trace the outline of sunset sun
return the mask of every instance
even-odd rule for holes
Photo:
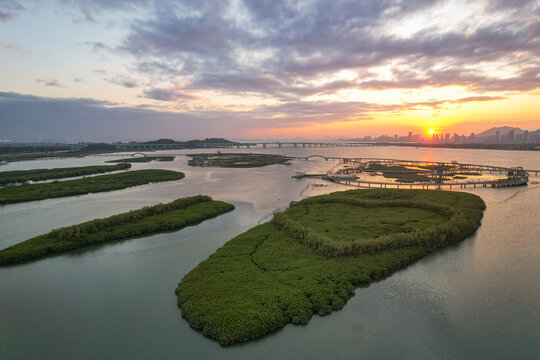
[[[435,133],[435,130],[431,128],[428,130],[428,132],[431,136],[432,135]]]

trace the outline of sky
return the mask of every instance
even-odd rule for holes
[[[540,0],[361,0],[348,1],[214,0],[159,1],[141,0],[0,0],[0,141],[121,141],[166,138],[181,140],[210,137],[223,137],[231,139],[318,139],[389,135],[426,134],[431,127],[438,133],[467,134],[505,125],[531,130],[540,129]]]

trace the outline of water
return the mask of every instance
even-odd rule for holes
[[[186,229],[89,248],[27,264],[0,269],[0,359],[121,359],[176,358],[189,359],[288,358],[307,359],[396,358],[427,359],[484,359],[535,358],[540,350],[540,237],[540,184],[531,184],[527,187],[496,189],[466,189],[481,196],[488,203],[482,225],[474,236],[456,245],[437,252],[381,281],[359,289],[342,310],[323,317],[314,316],[307,326],[290,325],[259,340],[226,348],[194,331],[180,315],[174,290],[183,276],[232,237],[271,217],[272,211],[285,208],[291,200],[348,188],[314,179],[291,180],[291,175],[300,170],[321,174],[336,164],[323,161],[296,162],[290,166],[279,165],[250,169],[191,168],[184,164],[188,159],[181,154],[172,162],[156,162],[132,165],[134,169],[153,168],[177,169],[186,173],[186,177],[176,182],[153,184],[113,192],[0,206],[0,249],[55,228],[200,193],[236,204],[235,211]],[[540,169],[540,154],[532,152],[388,147],[365,148],[252,149],[248,151],[299,155],[357,156],[464,162]],[[0,170],[97,165],[111,158],[93,156],[81,159],[33,161],[2,166]],[[315,188],[312,184],[329,185]]]

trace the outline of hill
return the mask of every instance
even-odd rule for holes
[[[496,136],[497,131],[499,131],[501,137],[502,136],[508,134],[512,129],[515,133],[515,135],[521,134],[525,133],[523,132],[525,131],[517,127],[501,126],[503,127],[494,127],[484,131],[476,135],[478,137],[483,137]]]

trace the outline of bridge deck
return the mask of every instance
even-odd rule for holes
[[[415,160],[406,160],[382,158],[369,158],[371,157],[361,158],[331,157],[320,155],[311,155],[306,157],[290,157],[296,160],[308,160],[312,158],[321,158],[327,160],[341,161],[349,164],[364,165],[367,163],[373,163],[386,164],[410,166],[431,166],[454,167],[459,167],[460,170],[464,170],[484,172],[497,172],[501,173],[517,169],[511,168],[487,165],[450,162],[439,162]],[[525,171],[536,176],[540,173],[540,169],[522,169]]]

